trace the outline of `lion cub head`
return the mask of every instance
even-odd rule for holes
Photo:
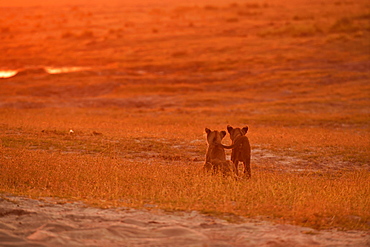
[[[229,125],[228,124],[227,129],[230,135],[230,138],[233,142],[237,137],[241,136],[244,136],[248,131],[248,126],[246,126],[242,128],[233,128],[233,127]]]
[[[207,133],[207,139],[208,145],[212,145],[217,143],[221,143],[221,141],[226,135],[226,131],[216,131],[218,130],[213,131],[209,130],[211,129],[205,128],[205,132]]]

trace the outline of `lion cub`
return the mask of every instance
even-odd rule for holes
[[[230,135],[230,139],[232,140],[232,145],[228,146],[222,145],[221,143],[222,148],[228,149],[232,149],[231,157],[231,161],[233,162],[236,175],[238,176],[238,167],[239,161],[244,163],[244,173],[247,173],[247,177],[250,178],[251,176],[250,157],[251,159],[251,149],[249,141],[247,136],[245,136],[248,130],[247,126],[243,128],[234,128],[229,125],[228,124],[227,129]]]
[[[221,172],[225,175],[231,175],[234,171],[233,167],[230,162],[226,160],[226,155],[223,147],[222,146],[221,141],[226,135],[226,131],[212,131],[205,127],[205,131],[207,134],[207,139],[208,147],[206,153],[206,159],[203,170],[207,171],[211,171],[211,170],[215,173]]]

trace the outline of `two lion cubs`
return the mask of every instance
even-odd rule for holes
[[[239,162],[242,162],[244,166],[244,172],[249,179],[251,176],[251,172],[250,163],[251,151],[250,144],[248,138],[244,135],[248,132],[248,127],[240,128],[234,128],[229,125],[228,124],[227,129],[230,135],[230,139],[232,140],[232,145],[228,146],[223,145],[221,141],[226,135],[226,131],[212,131],[206,127],[205,131],[207,134],[207,140],[208,146],[206,154],[206,160],[203,168],[207,171],[220,172],[225,175],[232,174],[239,176],[238,171],[238,166]],[[227,161],[224,149],[232,149],[231,158],[232,164],[230,164],[230,161]]]

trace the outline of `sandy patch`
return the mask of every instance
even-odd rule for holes
[[[89,207],[80,202],[62,203],[50,198],[44,198],[40,200],[35,200],[22,197],[3,195],[0,201],[0,232],[1,246],[370,246],[370,234],[362,231],[317,231],[313,229],[299,226],[275,224],[269,222],[245,219],[245,223],[230,223],[224,220],[209,216],[203,215],[195,211],[189,212],[182,212],[166,213],[160,210],[151,211],[126,208],[120,208],[102,209]]]

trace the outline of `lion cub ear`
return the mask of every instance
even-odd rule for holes
[[[220,131],[221,139],[226,136],[226,131]]]
[[[205,128],[205,132],[208,134],[212,131],[208,128]]]
[[[229,125],[227,127],[228,132],[231,134],[231,132],[233,129],[233,127]]]
[[[248,132],[248,126],[244,126],[246,127],[242,128],[242,131],[244,135]]]

